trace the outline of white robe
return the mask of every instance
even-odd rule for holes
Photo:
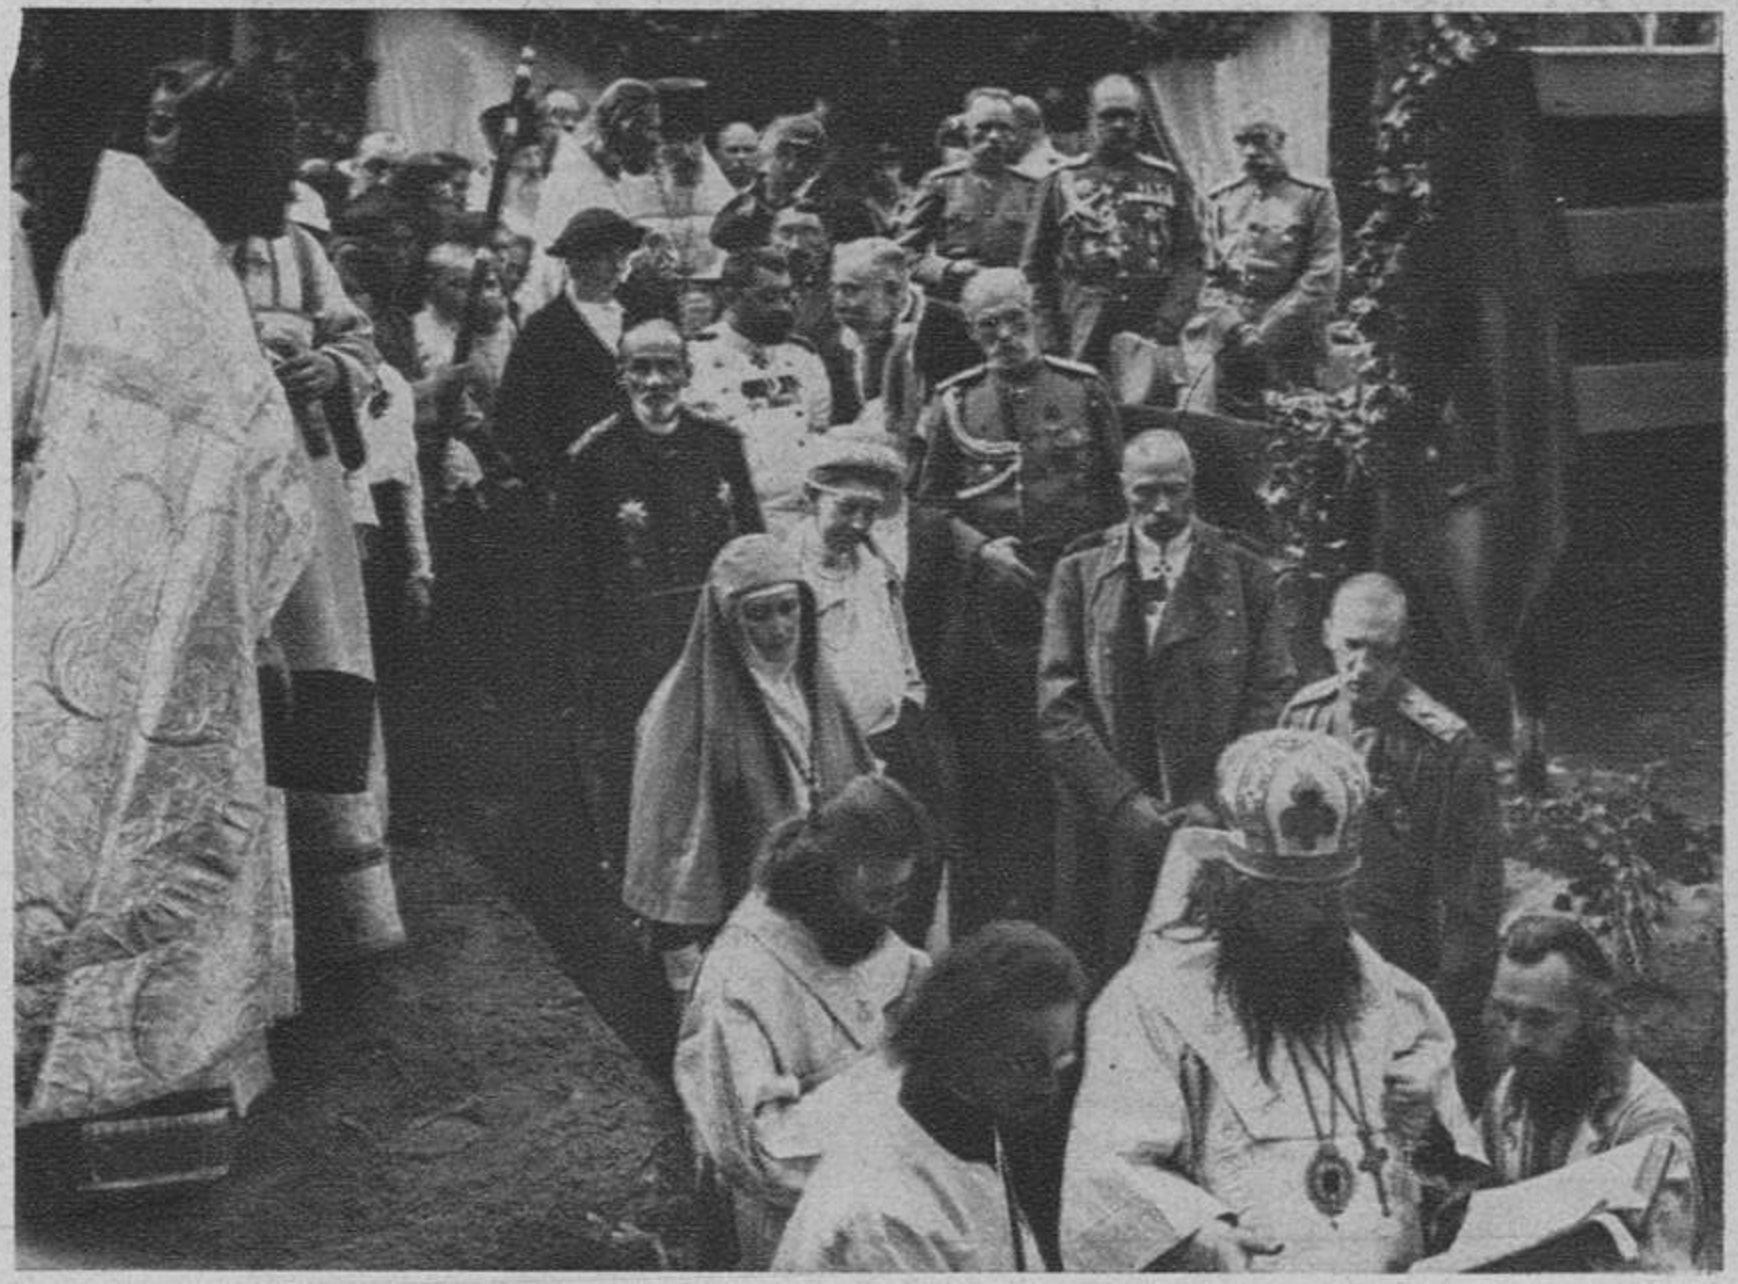
[[[136,156],[103,153],[82,235],[66,252],[29,432],[41,439],[41,471],[13,581],[14,988],[18,1126],[91,1117],[186,1092],[227,1087],[241,1112],[270,1081],[265,1029],[296,1008],[283,795],[266,785],[255,649],[308,560],[315,538],[308,463],[290,408],[263,352],[230,262],[199,218],[162,188]]]
[[[1063,1265],[1070,1271],[1139,1271],[1221,1214],[1249,1214],[1284,1244],[1283,1252],[1253,1259],[1255,1270],[1369,1272],[1402,1270],[1422,1254],[1418,1180],[1384,1121],[1381,1103],[1384,1074],[1400,1058],[1435,1084],[1437,1113],[1464,1154],[1482,1159],[1482,1151],[1453,1084],[1451,1030],[1429,991],[1354,936],[1369,995],[1367,1006],[1347,1031],[1363,1087],[1362,1108],[1390,1156],[1383,1172],[1393,1215],[1383,1216],[1371,1176],[1355,1167],[1364,1154],[1348,1111],[1341,1106],[1334,1141],[1356,1174],[1349,1207],[1333,1222],[1312,1205],[1304,1176],[1319,1140],[1283,1042],[1272,1051],[1271,1084],[1264,1081],[1236,1017],[1215,988],[1216,941],[1180,931],[1144,937],[1135,955],[1098,998],[1089,1014],[1084,1077],[1075,1108],[1065,1167],[1061,1227]],[[1329,1086],[1300,1053],[1319,1114],[1326,1123]],[[1348,1096],[1354,1086],[1342,1056],[1338,1075]]]
[[[707,953],[683,1016],[673,1074],[699,1147],[731,1190],[743,1269],[766,1269],[785,1221],[821,1151],[836,1076],[880,1047],[895,1009],[907,998],[928,967],[927,957],[889,932],[872,955],[848,967],[828,963],[802,926],[771,908],[758,890],[741,901]]]
[[[893,729],[906,699],[922,707],[928,696],[911,643],[902,601],[903,589],[900,573],[881,549],[878,541],[857,551],[854,565],[838,570],[826,565],[827,549],[816,522],[799,524],[789,541],[816,599],[817,631],[822,650],[857,723],[871,736]]]
[[[1018,1232],[1026,1270],[1042,1270],[1042,1259],[1026,1219],[1015,1211],[1016,1233],[1002,1177],[993,1165],[961,1159],[932,1138],[898,1102],[899,1071],[869,1065],[850,1076],[852,1091],[779,1245],[770,1269],[783,1272],[1004,1273],[1018,1269],[1013,1236]]]

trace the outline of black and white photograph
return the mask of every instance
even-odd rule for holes
[[[1724,11],[987,8],[105,8],[68,3],[9,14],[11,187],[13,1259],[15,1271],[714,1273],[1719,1273],[1724,1267],[1728,1007],[1723,882],[1727,296]]]

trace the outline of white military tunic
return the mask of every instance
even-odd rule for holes
[[[742,434],[749,470],[769,533],[786,538],[804,515],[804,489],[814,447],[829,427],[832,401],[830,383],[823,361],[813,349],[795,340],[766,346],[753,343],[725,322],[697,338],[689,349],[693,373],[685,401],[699,413],[729,423]]]
[[[853,1271],[896,1274],[995,1273],[1042,1269],[1042,1258],[1025,1216],[1010,1207],[1001,1173],[992,1164],[965,1160],[932,1137],[898,1102],[899,1070],[872,1061],[851,1072],[832,1109],[837,1110],[824,1152],[785,1231],[771,1266],[774,1271],[807,1272]]]

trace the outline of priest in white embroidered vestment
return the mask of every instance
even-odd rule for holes
[[[287,145],[280,187],[231,172],[241,195],[208,189],[212,140],[260,126],[266,111],[223,72],[184,98],[162,132],[178,138],[184,167],[108,151],[100,161],[84,230],[64,261],[34,411],[42,463],[14,579],[15,949],[16,1084],[19,1125],[83,1120],[85,1146],[108,1145],[86,1180],[136,1186],[219,1175],[226,1165],[225,1122],[269,1082],[264,1032],[295,1005],[283,797],[266,786],[255,650],[310,553],[314,533],[306,458],[289,406],[257,337],[244,293],[219,243],[256,230],[245,218],[248,193],[258,190],[264,222],[281,221],[289,174]],[[125,1109],[133,1116],[104,1140],[89,1121]],[[265,139],[244,133],[258,153],[272,152]]]
[[[1397,1272],[1424,1254],[1423,1171],[1452,1172],[1460,1158],[1483,1158],[1454,1084],[1452,1033],[1427,987],[1386,963],[1348,927],[1342,886],[1358,864],[1356,824],[1370,786],[1358,756],[1323,734],[1268,730],[1235,741],[1217,765],[1219,801],[1231,831],[1182,830],[1172,844],[1209,848],[1180,919],[1149,932],[1089,1011],[1084,1074],[1066,1154],[1061,1226],[1063,1265],[1073,1271],[1165,1269]]]

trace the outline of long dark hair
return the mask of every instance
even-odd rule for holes
[[[1088,987],[1084,970],[1067,946],[1035,923],[999,920],[985,926],[944,953],[899,1021],[890,1041],[893,1050],[913,1077],[956,1088],[970,1081],[971,1068],[1004,1051],[1015,1022],[1023,1016],[1067,1003],[1082,1003]]]
[[[163,187],[197,214],[220,242],[248,236],[281,237],[294,174],[294,115],[290,102],[257,68],[232,66],[188,58],[170,61],[155,68],[116,131],[116,148],[144,157],[148,155],[147,121],[154,98],[167,103],[180,131],[172,163],[152,167]]]
[[[937,829],[927,810],[904,786],[882,774],[857,776],[806,816],[794,817],[773,830],[759,860],[755,876],[773,906],[800,919],[832,897],[837,868],[848,858],[895,859],[912,856],[922,867],[936,860]]]
[[[1339,927],[1307,947],[1302,958],[1278,956],[1259,930],[1264,909],[1257,905],[1262,885],[1219,860],[1205,862],[1195,876],[1182,917],[1169,927],[1193,928],[1216,939],[1219,947],[1215,965],[1215,989],[1233,1011],[1252,1049],[1261,1078],[1272,1084],[1273,1051],[1279,1038],[1328,1036],[1330,1027],[1353,1020],[1369,996],[1351,937],[1341,890],[1324,888],[1317,893],[1329,897]]]

